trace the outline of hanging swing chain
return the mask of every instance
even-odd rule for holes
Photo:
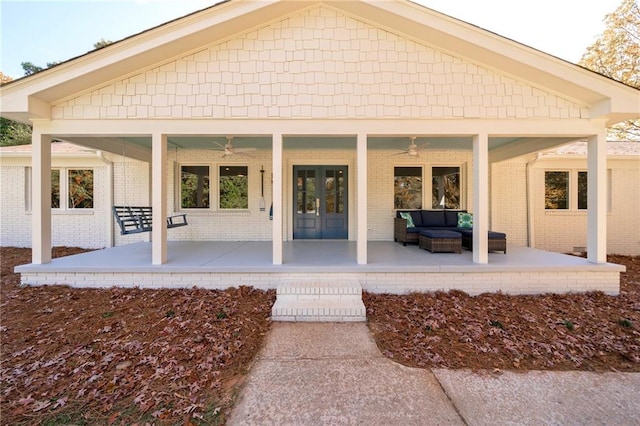
[[[126,170],[127,166],[126,163],[126,142],[123,138],[122,145],[122,157],[123,169],[122,173],[123,179],[122,186],[123,192],[124,206],[128,206],[127,196],[126,185]]]

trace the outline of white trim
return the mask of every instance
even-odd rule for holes
[[[167,253],[167,228],[166,224],[167,210],[167,184],[168,176],[167,153],[167,134],[154,133],[152,136],[152,165],[151,169],[152,195],[152,215],[154,225],[151,232],[152,242],[152,265],[161,265],[166,263],[168,258]]]
[[[272,153],[273,183],[272,187],[273,195],[273,212],[272,251],[272,263],[275,265],[281,265],[283,262],[283,206],[282,208],[283,199],[283,137],[281,133],[274,133],[272,136]]]
[[[38,127],[38,123],[34,123],[32,135],[33,154],[32,163],[32,263],[37,264],[41,264],[50,263],[52,258],[52,231],[51,208],[51,136],[40,132]]]
[[[425,133],[425,119],[386,119],[220,119],[141,119],[129,120],[117,119],[101,120],[97,119],[77,120],[58,119],[54,120],[38,120],[40,127],[49,134],[70,136],[107,135],[150,136],[150,129],[156,129],[162,133],[187,136],[211,134],[211,129],[216,129],[215,134],[233,134],[239,136],[268,136],[276,133],[300,136],[310,135],[337,136],[355,136],[359,133],[367,133],[368,138],[417,134],[423,137],[442,136],[472,136],[480,132],[485,133],[492,137],[531,137],[560,136],[579,139],[595,133],[601,129],[592,120],[576,119],[546,119],[542,120],[526,119],[431,119],[427,120],[429,132]]]
[[[356,235],[357,241],[357,261],[358,265],[366,265],[368,262],[367,244],[368,240],[368,139],[366,134],[360,133],[357,137],[356,157],[357,167],[357,192],[356,197],[357,201],[355,206],[349,208],[349,215],[352,211],[357,209],[357,231]],[[351,186],[351,181],[355,179],[349,179],[349,186]]]
[[[606,218],[607,214],[606,195],[606,181],[607,159],[606,132],[603,128],[599,133],[588,138],[588,203],[587,226],[588,231],[587,244],[588,260],[593,263],[606,263],[607,243],[607,227]]]
[[[473,231],[473,262],[480,264],[488,264],[488,215],[489,211],[488,204],[489,191],[488,180],[489,165],[488,156],[488,134],[479,134],[473,136],[473,171],[474,175],[473,182],[474,205],[473,212],[474,216]]]

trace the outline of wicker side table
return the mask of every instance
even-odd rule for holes
[[[460,233],[454,231],[438,230],[425,230],[420,232],[419,241],[419,246],[421,249],[425,249],[433,253],[440,252],[449,252],[462,253],[462,238]]]

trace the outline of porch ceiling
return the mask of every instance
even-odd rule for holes
[[[496,162],[573,142],[576,138],[564,137],[489,137],[490,162]],[[143,161],[151,161],[151,137],[95,137],[66,137],[65,140],[78,145],[119,155],[123,155]],[[320,136],[298,136],[284,137],[284,148],[300,150],[313,149],[325,149],[329,150],[342,149],[356,149],[356,137]],[[202,135],[198,136],[168,136],[169,149],[187,150],[218,149],[217,144],[224,145],[227,141],[226,136],[214,135]],[[415,141],[422,151],[472,150],[472,137],[442,137],[418,136]],[[368,137],[368,150],[405,150],[410,142],[410,136]],[[270,136],[234,136],[233,145],[238,148],[254,148],[270,152],[272,144]]]

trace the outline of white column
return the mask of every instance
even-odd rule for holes
[[[283,139],[282,134],[272,134],[272,156],[273,178],[273,186],[272,190],[273,196],[272,251],[272,257],[274,266],[283,264],[283,217],[282,213],[283,193]]]
[[[588,204],[587,223],[588,230],[587,243],[588,260],[593,263],[606,263],[607,245],[607,160],[606,133],[603,129],[604,132],[588,137],[588,160],[587,183],[588,189],[587,200]]]
[[[357,135],[357,225],[357,264],[362,265],[367,264],[368,223],[368,183],[367,176],[368,172],[367,165],[367,135],[362,133]]]
[[[489,168],[488,157],[488,134],[481,134],[473,136],[473,186],[474,196],[473,221],[473,263],[488,264],[488,215],[489,211],[488,206],[488,172]]]
[[[37,127],[34,126],[32,134],[32,203],[31,207],[32,213],[32,264],[41,264],[50,263],[52,258],[52,237],[51,214],[51,139],[50,135],[44,135],[38,132]],[[59,201],[64,204],[65,200],[62,199]]]
[[[154,134],[152,136],[152,162],[151,166],[152,188],[153,226],[152,235],[152,265],[158,265],[167,263],[167,228],[166,224],[167,210],[167,136],[163,134]]]

